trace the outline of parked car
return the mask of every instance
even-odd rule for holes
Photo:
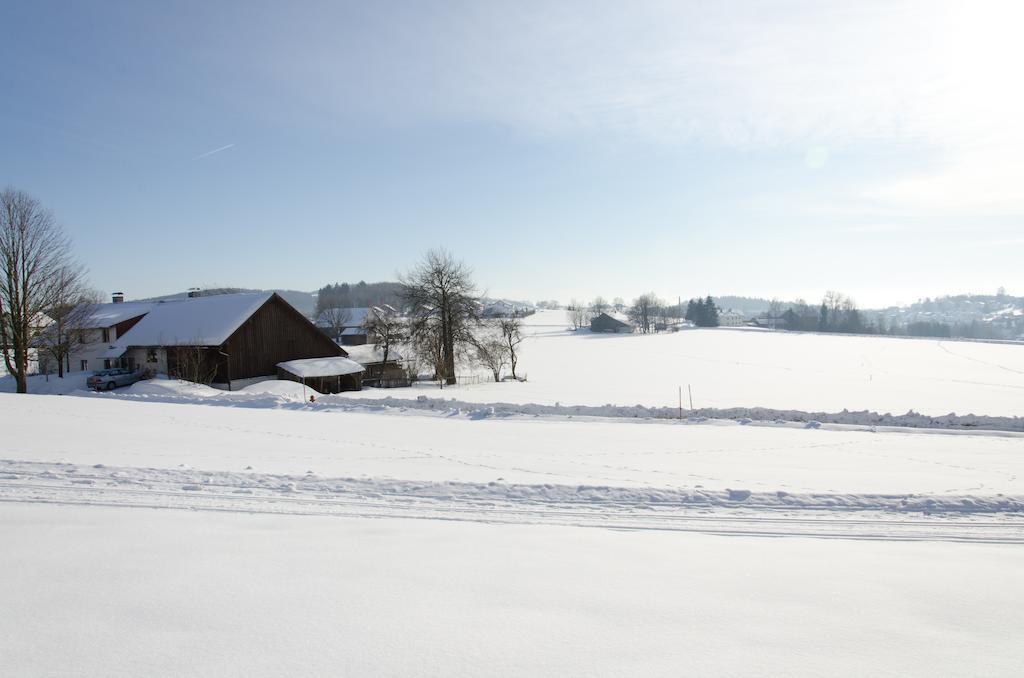
[[[97,390],[111,390],[118,387],[125,386],[135,383],[143,378],[141,371],[132,371],[126,368],[113,368],[99,371],[87,378],[87,387]]]

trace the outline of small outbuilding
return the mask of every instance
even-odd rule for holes
[[[368,385],[383,387],[391,387],[408,386],[410,382],[409,378],[401,364],[403,357],[394,347],[389,350],[387,361],[385,363],[382,349],[372,344],[367,344],[358,346],[345,346],[349,358],[363,366],[367,370],[363,376],[364,382]]]
[[[626,333],[633,333],[633,327],[627,323],[611,316],[606,313],[601,313],[591,320],[590,326],[591,332]]]
[[[365,367],[345,357],[326,357],[285,361],[277,364],[278,378],[299,382],[321,393],[336,393],[347,391],[361,390],[362,378]]]

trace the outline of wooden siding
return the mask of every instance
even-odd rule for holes
[[[229,381],[277,374],[277,363],[291,360],[348,355],[340,347],[310,321],[275,293],[247,320],[218,349],[228,356],[220,355],[219,364],[214,382],[225,383]]]

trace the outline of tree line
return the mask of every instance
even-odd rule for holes
[[[719,323],[719,309],[711,295],[701,299],[690,299],[684,312],[680,305],[667,303],[652,292],[639,295],[627,306],[620,296],[609,302],[599,295],[589,304],[573,299],[566,308],[571,328],[575,330],[587,327],[593,319],[602,313],[617,312],[625,315],[631,324],[641,333],[649,333],[667,328],[670,323],[685,320],[689,321],[700,327],[717,327]]]

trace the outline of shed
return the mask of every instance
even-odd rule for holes
[[[344,391],[360,390],[364,367],[354,361],[344,357],[327,357],[286,361],[277,364],[278,378],[300,382],[321,393],[336,393]]]
[[[624,321],[615,318],[605,313],[601,313],[591,320],[590,330],[593,332],[629,333],[633,332],[633,327]]]

